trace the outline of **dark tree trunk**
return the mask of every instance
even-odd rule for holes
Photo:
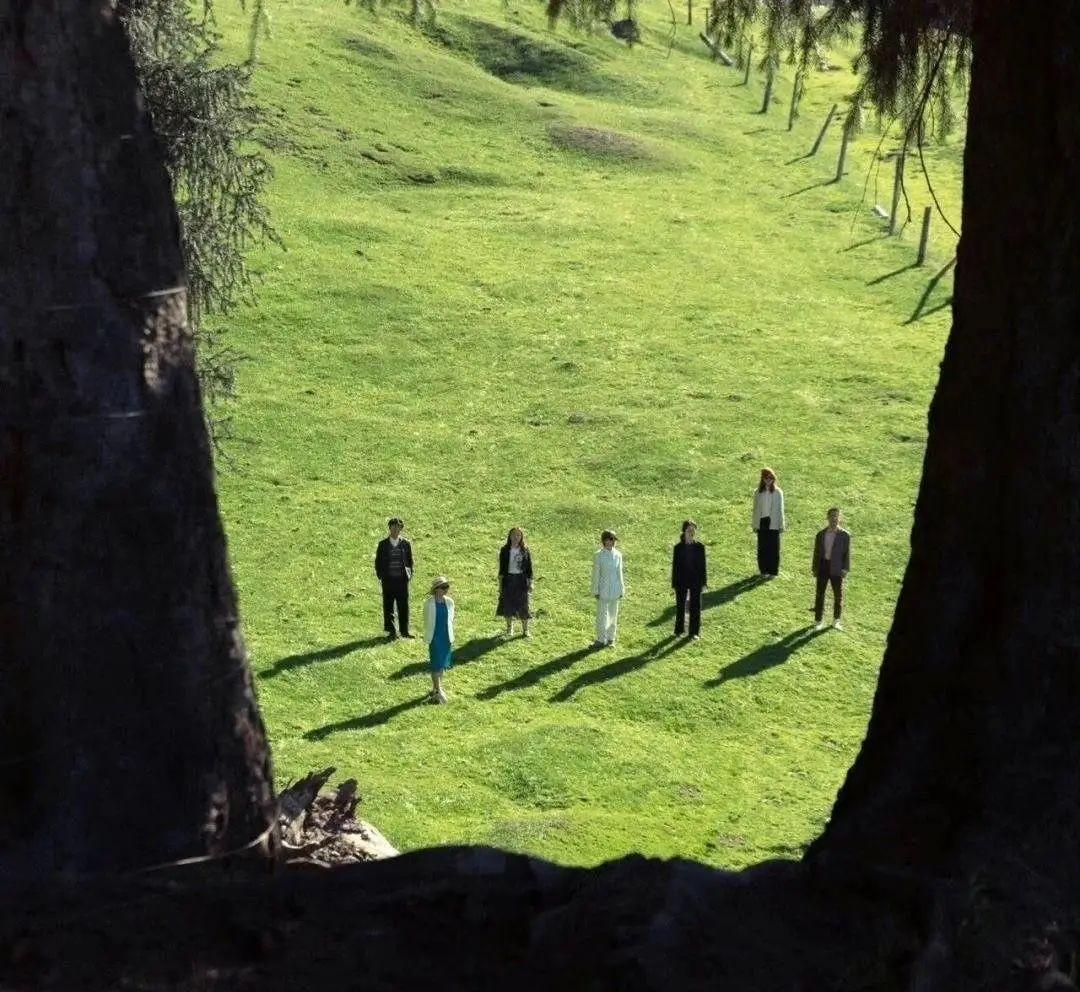
[[[120,24],[108,3],[0,1],[0,623],[0,871],[112,869],[240,848],[266,832],[273,819],[268,747],[251,686],[219,516],[185,310],[186,293],[171,191],[154,142]],[[276,839],[269,834],[259,846],[268,851]]]
[[[1051,892],[1080,884],[1076,839],[1080,824],[1080,721],[1080,272],[1080,65],[1075,46],[1080,34],[1080,4],[1065,0],[1029,5],[991,0],[974,4],[972,84],[965,163],[963,225],[955,283],[954,320],[930,414],[928,445],[912,536],[911,557],[886,651],[866,742],[838,798],[831,822],[810,855],[857,859],[944,877],[1023,877]]]

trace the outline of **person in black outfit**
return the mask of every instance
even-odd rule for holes
[[[685,613],[689,604],[689,638],[698,639],[700,632],[701,608],[701,592],[707,585],[706,555],[704,546],[696,540],[697,525],[691,519],[683,522],[681,540],[673,547],[672,572],[672,587],[675,593],[676,609],[674,635],[679,636],[684,633]]]
[[[378,543],[375,558],[375,572],[382,585],[384,630],[392,640],[398,636],[394,626],[394,608],[396,603],[398,627],[402,638],[412,638],[409,628],[408,586],[413,572],[413,560],[410,542],[402,536],[403,521],[395,516],[388,521],[389,536]]]

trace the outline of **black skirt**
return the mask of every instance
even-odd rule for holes
[[[520,573],[514,574],[507,574],[502,577],[498,602],[496,612],[497,616],[526,620],[530,618],[528,582],[526,576]]]

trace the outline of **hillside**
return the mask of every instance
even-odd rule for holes
[[[929,402],[948,321],[949,276],[923,294],[955,248],[937,220],[929,265],[913,269],[916,231],[888,240],[868,207],[888,200],[892,171],[883,164],[874,194],[876,133],[858,138],[847,179],[833,185],[838,129],[815,159],[804,157],[829,106],[854,85],[847,71],[814,76],[793,133],[786,131],[787,74],[771,114],[760,116],[761,80],[711,63],[693,28],[680,26],[671,48],[668,5],[644,1],[645,45],[630,49],[607,36],[547,31],[540,4],[445,1],[437,28],[419,34],[389,6],[375,14],[332,0],[272,4],[273,34],[262,43],[256,88],[271,117],[261,139],[277,171],[269,203],[287,251],[261,250],[253,260],[265,278],[257,303],[232,322],[231,343],[246,353],[221,497],[247,633],[280,781],[331,763],[360,782],[365,814],[401,849],[458,841],[491,843],[585,865],[633,851],[734,865],[797,852],[819,829],[861,739],[904,562]],[[372,555],[390,514],[404,516],[419,559],[412,616],[432,575],[453,578],[461,664],[449,674],[450,706],[427,708],[423,642],[384,644]],[[827,506],[840,504],[855,539],[846,631],[809,635],[810,545]],[[697,519],[710,552],[710,589],[701,642],[668,644],[670,547],[685,516]],[[495,553],[513,523],[526,527],[537,563],[535,638],[497,641]],[[603,526],[619,531],[629,584],[616,652],[590,653],[589,559]],[[755,585],[749,495],[762,463],[775,467],[789,499],[783,575],[772,584]],[[959,221],[959,142],[927,150],[934,185],[954,225]],[[234,54],[246,44],[245,14],[223,7],[217,12]],[[912,164],[909,194],[916,217],[930,198]]]

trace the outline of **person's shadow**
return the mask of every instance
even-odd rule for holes
[[[453,651],[453,667],[458,667],[478,659],[498,646],[504,641],[499,635],[472,639]],[[392,680],[399,680],[430,671],[428,661],[409,663],[388,676]]]
[[[550,702],[561,702],[569,700],[579,691],[587,686],[599,684],[612,680],[661,659],[688,644],[689,640],[685,638],[677,638],[673,635],[668,635],[664,639],[636,655],[621,658],[599,668],[584,672],[550,697]]]
[[[286,671],[311,664],[338,659],[354,652],[388,643],[388,638],[384,635],[348,642],[340,645],[285,657],[274,663],[271,667],[260,672],[258,676],[261,680],[275,677]]]
[[[477,699],[490,700],[505,692],[526,688],[534,685],[547,677],[570,667],[599,649],[594,646],[588,646],[568,653],[526,671],[513,679],[488,687],[477,694]]]
[[[424,704],[428,702],[429,696],[427,694],[367,715],[348,719],[329,724],[322,727],[310,730],[303,735],[305,739],[314,741],[321,740],[335,733],[344,731],[373,728],[386,723],[395,716]]]
[[[742,594],[768,582],[767,577],[760,575],[754,575],[736,581],[719,589],[705,591],[702,596],[702,614],[709,609],[729,603]],[[665,625],[673,625],[676,611],[676,607],[673,603],[659,615],[648,623],[647,627],[657,627]]]
[[[809,626],[790,633],[777,642],[760,647],[722,669],[716,677],[702,683],[707,688],[714,688],[726,682],[734,679],[753,676],[770,668],[784,664],[795,652],[825,632]]]

